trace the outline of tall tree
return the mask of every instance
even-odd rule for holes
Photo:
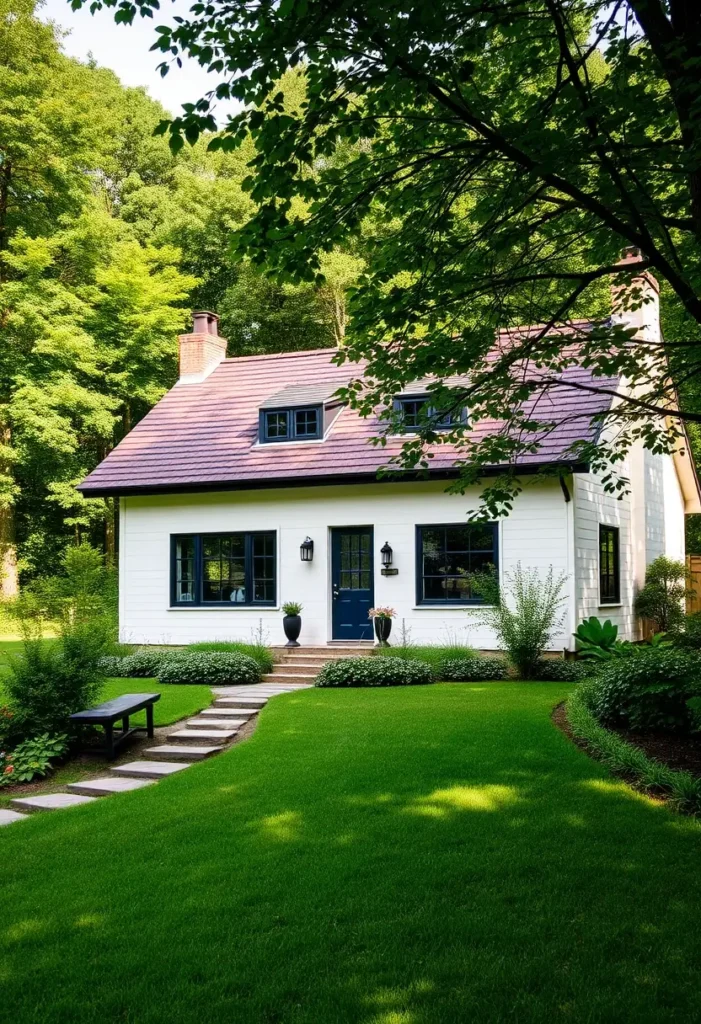
[[[256,148],[249,185],[258,212],[238,235],[238,252],[267,264],[280,281],[317,279],[321,252],[359,235],[370,219],[372,263],[353,297],[349,358],[367,357],[372,384],[355,398],[363,411],[388,401],[397,384],[427,374],[471,373],[471,385],[454,400],[469,404],[472,422],[495,417],[503,421],[501,432],[476,445],[468,432],[452,437],[468,456],[460,485],[473,481],[486,463],[512,460],[539,445],[532,436],[548,424],[521,420],[522,398],[555,386],[573,358],[564,327],[579,315],[595,318],[595,329],[579,336],[581,357],[603,378],[622,374],[630,383],[629,396],[609,417],[618,426],[615,446],[600,441],[570,453],[599,467],[617,463],[637,438],[660,451],[679,446],[681,422],[701,422],[701,411],[672,385],[669,363],[679,385],[699,374],[701,303],[701,6],[694,0],[473,0],[370,2],[329,5],[319,0],[284,0],[279,4],[215,0],[194,7],[191,18],[157,29],[166,64],[186,51],[218,76],[217,89],[164,126],[175,149],[216,127],[211,107],[218,97],[234,97],[245,106],[209,146],[234,149],[250,132]],[[630,289],[634,270],[617,262],[623,245],[640,253],[634,271],[652,270],[662,282],[664,304],[678,314],[679,331],[641,358],[628,344],[632,333],[608,318],[608,284],[617,282]],[[303,108],[290,112],[272,87],[288,67],[304,61],[309,87]],[[507,508],[520,485],[512,472],[485,492],[491,511]],[[545,326],[525,337],[516,333],[498,360],[488,359],[497,327],[514,328],[528,322]],[[123,22],[150,11],[154,0],[103,0]],[[540,367],[537,384],[513,370],[526,359]],[[333,159],[341,146],[354,145],[353,158],[340,168]],[[421,445],[407,446],[405,463],[421,460]],[[625,486],[614,474],[611,489]]]

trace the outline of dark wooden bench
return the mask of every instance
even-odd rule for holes
[[[129,722],[130,716],[145,709],[147,721],[146,729],[149,739],[154,737],[154,725],[153,706],[160,698],[160,693],[136,693],[125,694],[94,707],[71,715],[69,719],[79,725],[101,725],[105,733],[105,752],[108,758],[113,759],[118,748],[135,732],[143,729],[143,727],[130,728]],[[114,724],[121,719],[121,729],[115,737]]]

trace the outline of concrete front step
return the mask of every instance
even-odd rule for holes
[[[91,796],[68,793],[55,793],[38,796],[12,799],[12,805],[19,809],[31,812],[50,810],[58,810],[93,802],[96,798]]]
[[[165,744],[154,748],[147,748],[143,753],[156,756],[160,759],[173,760],[184,760],[195,761],[202,760],[224,749],[221,745],[201,746],[183,744],[182,746]],[[202,735],[198,732],[198,736]]]
[[[283,673],[287,675],[306,675],[310,673],[317,672],[328,659],[319,658],[318,661],[289,659],[283,662],[277,663],[272,673],[268,674],[267,678],[274,678]]]
[[[267,698],[255,701],[234,697],[217,697],[215,703],[216,706],[224,705],[235,708],[243,713],[250,714],[258,713],[264,707],[267,702]]]
[[[237,731],[246,723],[245,720],[222,718],[203,717],[199,718],[188,719],[186,723],[187,727],[195,727],[208,729],[213,728],[222,728]]]
[[[184,728],[168,735],[168,740],[196,740],[200,742],[203,740],[209,740],[226,741],[231,739],[236,736],[238,729],[222,729]]]
[[[11,824],[17,821],[26,820],[27,815],[19,812],[7,809],[0,809],[0,827]]]
[[[274,674],[268,674],[263,676],[264,683],[269,684],[274,682],[282,684],[293,683],[297,683],[303,681],[313,682],[318,673],[314,671],[307,670],[303,673],[299,673],[295,674],[282,672],[277,672]]]
[[[112,768],[111,771],[120,776],[126,776],[139,779],[145,778],[150,779],[162,778],[183,770],[191,766],[189,763],[183,764],[178,764],[156,761],[145,761],[137,761]]]
[[[108,777],[69,784],[66,788],[70,791],[68,792],[98,797],[136,790],[155,784],[156,779],[144,779],[125,777]]]

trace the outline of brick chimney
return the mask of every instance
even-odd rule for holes
[[[614,322],[635,328],[641,340],[660,341],[659,298],[659,284],[649,270],[645,269],[629,278],[620,279],[616,278],[611,288],[612,316]],[[617,265],[634,270],[636,264],[643,262],[645,258],[638,247],[630,247],[625,249]]]
[[[192,333],[179,336],[179,384],[197,383],[205,379],[225,357],[227,341],[218,335],[218,315],[208,311],[198,311],[193,313],[193,326]]]

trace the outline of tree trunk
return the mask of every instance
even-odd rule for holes
[[[108,566],[112,566],[116,563],[115,526],[115,503],[113,499],[105,498],[106,511],[105,520],[105,561]]]
[[[6,600],[16,597],[19,592],[19,582],[15,533],[15,516],[13,504],[9,503],[0,506],[0,600]]]

